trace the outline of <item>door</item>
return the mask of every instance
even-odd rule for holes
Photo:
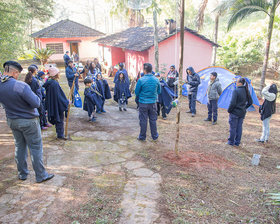
[[[73,53],[74,52],[79,55],[78,44],[79,43],[70,43],[70,51],[72,56]]]

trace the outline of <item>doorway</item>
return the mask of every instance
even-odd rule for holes
[[[73,53],[74,52],[79,55],[78,44],[79,43],[70,43],[70,51],[72,56]]]

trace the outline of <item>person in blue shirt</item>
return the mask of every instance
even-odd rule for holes
[[[187,111],[187,113],[191,113],[194,118],[196,114],[196,103],[198,87],[200,84],[200,78],[198,74],[194,71],[193,67],[190,67],[186,69],[187,75],[187,77],[186,82],[188,91],[189,107],[189,111]]]
[[[147,140],[146,139],[147,123],[149,119],[152,138],[153,140],[157,140],[159,136],[159,135],[157,131],[157,123],[156,125],[157,117],[157,106],[156,104],[158,96],[161,92],[161,88],[159,80],[152,74],[152,65],[148,63],[144,63],[144,72],[145,76],[139,79],[136,85],[135,93],[138,98],[139,96],[139,111],[140,129],[140,133],[138,139],[138,140],[143,141]]]
[[[66,51],[66,52],[63,57],[65,66],[65,71],[68,66],[69,61],[71,60],[69,51]]]
[[[77,70],[74,65],[73,61],[70,60],[68,63],[68,67],[66,69],[66,76],[68,83],[69,88],[71,89],[72,86],[75,79],[75,87],[78,91],[79,90],[79,86],[78,82],[79,78],[79,73],[78,75]]]
[[[119,74],[122,73],[124,75],[126,82],[130,83],[130,82],[127,71],[128,70],[124,69],[124,64],[122,63],[119,64],[119,69],[115,75],[114,79],[114,83],[116,83],[119,78]]]
[[[47,172],[43,164],[43,150],[41,130],[38,118],[39,114],[37,109],[40,105],[40,98],[33,92],[28,84],[17,80],[21,71],[23,70],[20,64],[14,61],[8,61],[3,64],[4,69],[4,73],[1,78],[0,83],[0,103],[3,104],[6,114],[8,126],[11,128],[15,142],[15,160],[17,164],[18,176],[19,180],[26,180],[29,173],[27,162],[28,153],[27,151],[28,147],[32,158],[32,165],[35,172],[36,182],[39,183],[52,179],[54,175]]]

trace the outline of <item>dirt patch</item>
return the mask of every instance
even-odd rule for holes
[[[177,156],[175,152],[171,151],[172,152],[167,152],[164,156],[164,158],[175,164],[185,167],[199,169],[206,169],[204,168],[210,169],[214,169],[223,170],[231,168],[234,164],[234,163],[220,156],[213,154],[209,154],[197,152],[190,151],[180,152],[179,156]]]

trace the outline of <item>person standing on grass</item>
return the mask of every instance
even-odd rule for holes
[[[262,94],[264,97],[264,103],[260,106],[259,111],[261,115],[261,119],[263,123],[262,131],[262,135],[260,139],[257,139],[257,142],[263,143],[268,142],[270,128],[269,126],[272,115],[276,112],[276,102],[277,94],[278,90],[276,85],[274,84],[270,85],[269,85],[262,90]]]
[[[217,79],[217,74],[216,72],[212,72],[210,76],[210,80],[208,86],[207,95],[208,93],[208,101],[207,105],[208,109],[208,117],[203,121],[212,121],[212,124],[215,125],[217,124],[218,112],[218,101],[219,97],[222,93],[222,88],[218,78]],[[213,122],[212,119],[212,114],[213,116]]]
[[[138,139],[138,140],[143,141],[147,140],[146,139],[147,123],[149,118],[152,140],[157,140],[159,136],[159,135],[157,131],[157,106],[156,104],[158,96],[161,92],[161,88],[159,80],[152,74],[152,65],[148,63],[144,63],[144,72],[145,76],[139,79],[136,85],[135,93],[139,98],[139,111],[140,129],[140,133]]]
[[[187,111],[187,113],[191,113],[193,118],[196,114],[196,102],[198,87],[200,84],[200,78],[198,74],[194,71],[193,67],[190,67],[186,69],[187,74],[187,78],[186,82],[187,86],[189,103],[189,111]]]
[[[229,117],[230,133],[227,144],[233,146],[239,146],[241,141],[242,133],[242,129],[243,121],[246,115],[246,110],[251,106],[253,101],[252,100],[248,87],[248,83],[246,82],[245,78],[238,78],[236,84],[237,88],[233,91],[232,98],[228,109]]]
[[[69,61],[71,60],[69,51],[66,51],[66,52],[63,57],[65,66],[65,71],[68,66]]]
[[[27,159],[28,155],[27,148],[29,148],[33,168],[35,172],[36,182],[39,183],[46,181],[54,177],[54,174],[48,174],[43,165],[43,149],[40,124],[39,121],[39,114],[37,109],[40,105],[40,98],[33,92],[28,84],[17,80],[21,71],[23,70],[21,65],[14,61],[8,61],[3,64],[4,72],[0,82],[0,103],[3,104],[6,114],[8,126],[11,128],[15,142],[15,159],[17,166],[19,180],[26,180],[29,173],[27,165]]]

